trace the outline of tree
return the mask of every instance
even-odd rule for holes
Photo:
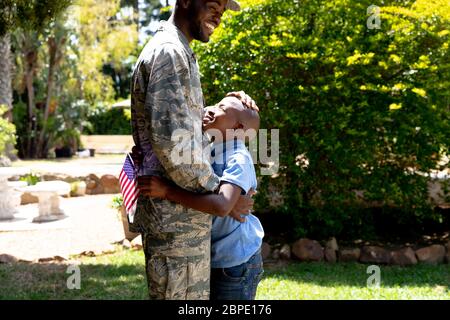
[[[5,54],[5,58],[0,65],[0,73],[6,75],[0,86],[0,95],[4,97],[2,102],[8,106],[8,116],[11,120],[12,98],[11,75],[10,42],[10,33],[19,28],[26,30],[42,30],[49,21],[54,18],[71,4],[72,0],[36,0],[32,1],[24,0],[4,0],[0,5],[0,51]],[[31,132],[31,127],[34,117],[33,113],[34,93],[32,87],[32,80],[37,53],[35,49],[28,40],[26,44],[27,48],[27,75],[28,102],[29,104],[28,109],[29,135]],[[28,149],[30,149],[32,144],[30,138],[28,141]]]
[[[74,152],[78,148],[80,135],[84,127],[89,110],[108,105],[116,96],[111,76],[104,73],[105,66],[110,66],[117,73],[122,72],[123,66],[133,62],[132,54],[136,48],[137,36],[136,25],[125,17],[120,16],[119,0],[113,1],[80,0],[59,15],[39,31],[20,29],[14,33],[14,46],[16,54],[17,69],[15,81],[15,87],[19,100],[15,105],[16,123],[22,157],[45,158],[49,150],[55,147],[70,147]],[[25,100],[27,118],[24,122],[24,104]]]

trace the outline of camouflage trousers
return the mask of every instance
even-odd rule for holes
[[[211,216],[203,213],[185,208],[177,204],[164,200],[153,199],[153,205],[147,198],[139,197],[134,224],[139,226],[139,230],[142,234],[146,265],[146,273],[150,300],[209,300],[210,286],[210,244]]]

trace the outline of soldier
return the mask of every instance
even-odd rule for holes
[[[203,156],[203,145],[204,141],[201,128],[204,104],[197,61],[189,43],[194,39],[207,42],[214,30],[220,23],[221,16],[226,9],[239,10],[239,4],[232,0],[177,0],[174,12],[168,21],[163,21],[155,35],[142,51],[134,70],[131,87],[131,103],[133,138],[143,157],[139,162],[138,175],[141,184],[143,176],[154,175],[165,177],[185,189],[196,192],[213,192],[219,187],[219,178],[215,175],[207,157]],[[150,299],[209,299],[211,216],[165,200],[147,198],[141,195],[138,200],[133,222],[130,226],[130,230],[141,233],[146,262],[146,271]],[[180,130],[184,133],[182,137],[191,148],[192,153],[189,161],[176,161],[175,156],[180,141],[173,135]],[[241,196],[233,211],[235,219],[240,219],[240,213],[247,212],[254,205],[250,196]],[[257,109],[254,101],[243,92],[229,93],[239,98],[249,107]]]

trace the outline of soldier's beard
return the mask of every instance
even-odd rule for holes
[[[189,30],[193,39],[201,41],[205,43],[209,41],[209,36],[205,31],[203,27],[202,28],[203,24],[198,18],[198,10],[195,6],[195,5],[196,4],[191,2],[191,4],[188,9],[188,16],[193,18],[190,19]]]

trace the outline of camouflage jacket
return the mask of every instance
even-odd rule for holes
[[[196,58],[186,38],[178,28],[169,22],[163,21],[160,27],[155,35],[144,48],[136,64],[131,83],[131,109],[133,136],[135,144],[143,150],[144,156],[143,162],[138,171],[138,175],[157,175],[167,177],[181,187],[196,192],[213,191],[219,186],[219,179],[214,173],[204,148],[205,140],[202,131],[202,122],[204,103],[200,80],[199,70]],[[190,151],[187,162],[174,159],[173,155],[178,153],[180,146],[188,147]]]

